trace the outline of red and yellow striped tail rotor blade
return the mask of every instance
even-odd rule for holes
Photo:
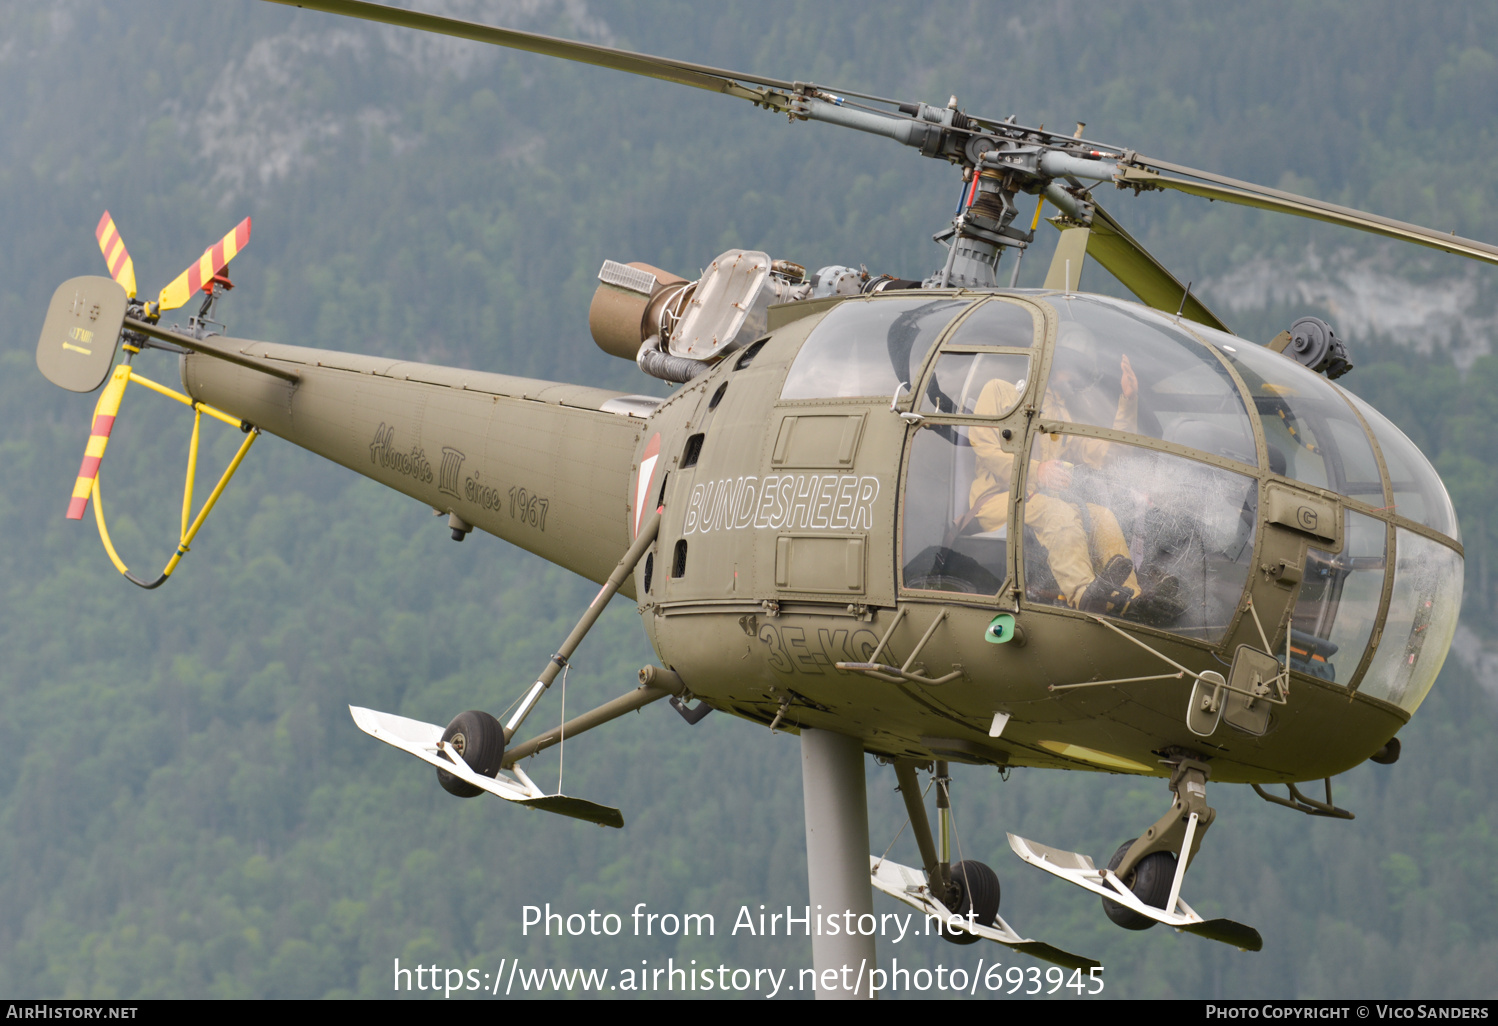
[[[251,230],[251,219],[247,217],[221,240],[203,253],[202,257],[162,290],[156,307],[161,311],[175,309],[182,306],[232,260],[249,241]]]
[[[131,368],[127,363],[117,366],[96,405],[90,437],[73,491],[66,516],[74,521],[82,518],[87,508],[118,410],[131,375]]]
[[[133,299],[136,295],[137,288],[133,262],[109,213],[106,209],[96,229],[96,237],[107,264],[111,277],[124,288],[128,296]]]

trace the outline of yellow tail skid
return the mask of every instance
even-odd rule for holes
[[[147,582],[133,575],[119,555],[110,537],[103,508],[98,471],[96,465],[86,499],[92,497],[95,518],[103,545],[112,563],[126,579],[143,588],[154,589],[166,582],[190,548],[191,543],[260,433],[258,429],[213,407],[195,401],[185,395],[136,373],[127,363],[115,372],[119,391],[112,404],[116,411],[126,386],[134,382],[191,407],[194,417],[184,488],[178,546],[161,573],[154,581]],[[191,513],[199,446],[201,418],[204,413],[226,424],[241,428],[246,437],[196,516]]]

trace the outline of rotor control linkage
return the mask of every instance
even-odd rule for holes
[[[527,692],[521,702],[504,726],[505,740],[507,744],[557,676],[614,595],[655,540],[659,531],[663,507],[658,507],[643,525],[637,537],[588,607],[582,617],[553,656],[540,676]]]

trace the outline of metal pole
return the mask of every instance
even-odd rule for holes
[[[950,878],[950,811],[948,763],[939,759],[935,764],[936,791],[937,793],[939,861],[944,883]]]
[[[928,885],[940,901],[946,897],[949,881],[942,876],[940,863],[929,822],[914,763],[908,760],[900,760],[895,763],[897,779],[922,859],[922,866],[927,875]]]
[[[619,588],[654,541],[660,529],[662,507],[657,509],[642,526],[639,534],[557,652],[552,657],[541,675],[528,691],[521,703],[503,727],[507,744],[561,670]]]
[[[860,916],[873,916],[864,756],[861,743],[855,738],[825,731],[802,728],[801,740],[810,908],[812,919],[813,958],[817,999],[870,999],[869,978],[877,963],[874,936],[859,933]],[[825,925],[834,916],[840,922],[837,936],[831,936]],[[825,926],[820,932],[815,927],[820,921]]]
[[[631,692],[567,722],[504,753],[502,767],[509,767],[520,761],[559,743],[567,736],[575,736],[668,696],[671,692],[665,688],[642,685]]]

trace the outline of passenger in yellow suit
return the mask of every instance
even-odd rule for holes
[[[1094,612],[1120,612],[1140,590],[1127,542],[1113,513],[1106,507],[1064,498],[1071,486],[1075,467],[1103,468],[1109,444],[1102,440],[1064,434],[1041,435],[1037,447],[1039,458],[1031,461],[1024,504],[1024,523],[1048,552],[1051,572],[1069,605]],[[972,428],[968,435],[975,452],[977,473],[970,492],[971,516],[987,531],[1006,524],[1015,457],[1002,449],[998,428]],[[1050,382],[1041,405],[1041,417],[1061,421],[1075,421],[1067,405],[1093,384],[1096,364],[1091,333],[1078,324],[1063,323]],[[1138,381],[1126,355],[1120,359],[1120,397],[1111,427],[1134,434],[1138,429]],[[1016,385],[997,377],[982,388],[973,411],[975,416],[998,416],[1015,407],[1019,397]]]

